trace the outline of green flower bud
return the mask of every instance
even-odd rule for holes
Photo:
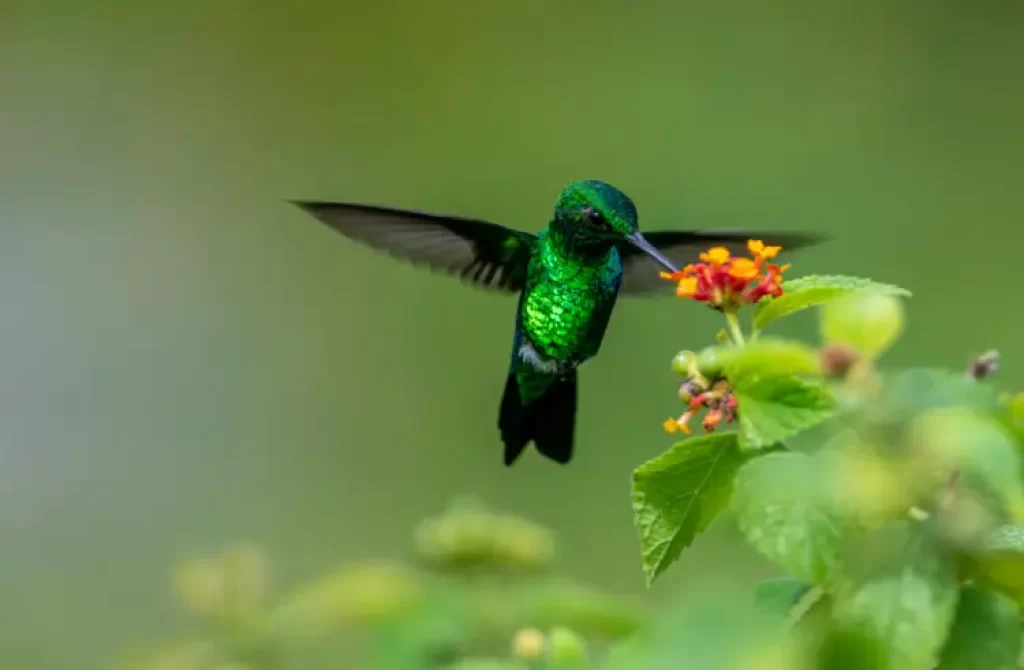
[[[723,376],[720,346],[712,346],[704,349],[697,355],[696,363],[701,374],[709,380],[713,380]]]
[[[552,630],[548,637],[548,658],[556,667],[567,668],[581,668],[586,667],[587,659],[587,650],[586,643],[582,637],[574,631],[560,627]]]
[[[874,292],[858,292],[822,306],[819,321],[821,334],[826,344],[845,344],[869,358],[876,358],[891,346],[901,333],[904,325],[903,304],[898,298]]]
[[[683,377],[690,377],[691,369],[695,361],[695,354],[691,351],[685,350],[680,352],[672,359],[672,368],[675,373]]]

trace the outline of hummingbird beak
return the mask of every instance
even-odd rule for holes
[[[669,260],[655,248],[647,242],[641,234],[638,232],[626,237],[628,241],[655,260],[668,271],[673,273],[678,271],[671,261]]]

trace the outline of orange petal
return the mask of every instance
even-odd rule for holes
[[[664,430],[669,433],[674,433],[680,430],[675,418],[669,418],[664,421],[663,426]]]
[[[762,240],[756,240],[752,239],[748,240],[747,247],[750,254],[754,256],[759,256],[764,251],[765,246]]]

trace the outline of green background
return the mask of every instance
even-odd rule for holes
[[[668,361],[680,348],[704,346],[720,325],[713,313],[671,298],[621,301],[600,356],[582,370],[576,461],[559,469],[531,453],[511,470],[502,467],[495,420],[510,344],[514,300],[403,266],[347,242],[284,202],[292,198],[354,200],[479,216],[535,232],[545,223],[561,185],[575,178],[603,178],[635,197],[644,229],[715,226],[817,230],[835,238],[827,246],[787,258],[794,274],[832,272],[867,276],[911,288],[910,331],[885,362],[960,366],[989,346],[1004,352],[1003,384],[1024,382],[1018,317],[1024,208],[1024,3],[1002,0],[969,2],[474,2],[282,3],[236,0],[162,3],[0,0],[0,654],[4,668],[96,667],[129,647],[186,630],[166,584],[169,565],[181,555],[245,539],[268,547],[281,588],[351,559],[408,555],[412,526],[456,494],[477,494],[493,505],[530,516],[561,531],[563,564],[579,577],[627,594],[644,591],[629,501],[629,472],[670,444],[660,422],[679,409]],[[733,543],[725,521],[658,584],[654,596],[711,577],[771,574],[766,565]],[[782,330],[813,338],[809,315]]]

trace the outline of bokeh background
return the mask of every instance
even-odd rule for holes
[[[834,242],[790,259],[794,273],[847,272],[904,285],[917,294],[908,306],[911,329],[886,362],[959,366],[989,346],[1004,352],[1003,384],[1024,383],[1019,313],[1024,211],[1024,4],[1010,0],[817,2],[492,2],[184,0],[171,3],[0,0],[0,648],[5,668],[96,667],[127,646],[172,635],[184,626],[167,587],[167,567],[182,554],[247,539],[268,547],[281,585],[293,584],[347,559],[407,555],[414,523],[461,493],[553,526],[561,535],[564,563],[576,576],[625,594],[644,593],[629,499],[630,470],[668,445],[660,422],[678,409],[669,361],[677,349],[704,346],[719,326],[714,314],[667,298],[620,302],[601,355],[582,371],[577,459],[560,469],[529,453],[512,471],[502,467],[495,419],[510,343],[514,301],[405,267],[347,242],[285,203],[291,197],[353,200],[480,216],[535,232],[545,224],[561,184],[580,177],[609,180],[636,198],[643,227],[772,227],[826,232]],[[770,569],[734,542],[726,519],[649,596],[718,576],[752,580]],[[788,333],[814,337],[814,320],[795,319]]]

